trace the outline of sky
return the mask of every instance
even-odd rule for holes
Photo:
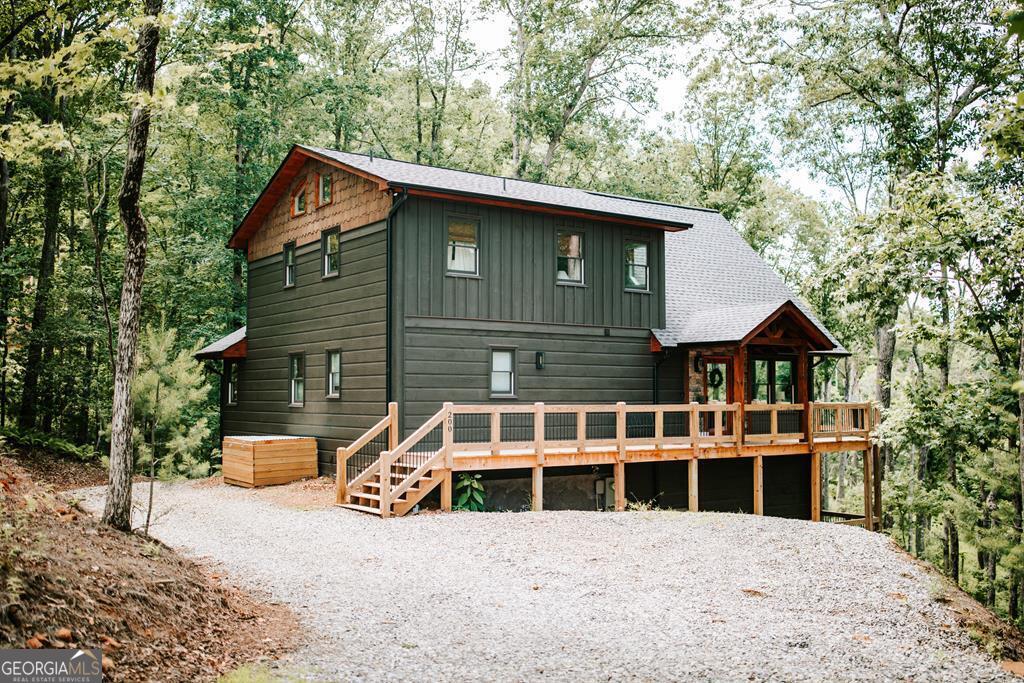
[[[490,87],[492,92],[498,92],[505,82],[507,74],[501,67],[498,52],[509,43],[512,26],[510,17],[500,12],[491,12],[476,19],[470,24],[469,39],[490,57],[469,78],[482,81]],[[656,78],[656,105],[646,116],[647,125],[653,129],[663,124],[665,115],[681,110],[688,83],[688,73],[682,69],[676,69],[665,76]],[[822,200],[836,199],[837,195],[823,183],[812,178],[807,169],[781,164],[776,158],[776,172],[781,180],[792,189],[812,198]],[[675,49],[676,63],[685,63],[687,56],[687,46],[680,44]]]

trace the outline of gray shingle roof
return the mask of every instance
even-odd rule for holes
[[[247,327],[243,326],[237,330],[213,342],[196,352],[195,356],[197,359],[208,358],[215,358],[232,346],[246,338]]]
[[[666,346],[681,344],[731,342],[739,341],[787,301],[792,301],[837,346],[832,352],[846,353],[841,345],[816,317],[810,307],[798,297],[718,212],[703,212],[690,230],[666,234],[666,329],[653,331],[659,342]]]
[[[592,213],[627,217],[663,225],[684,228],[701,219],[706,212],[699,209],[572,188],[442,168],[315,147],[304,147],[310,151],[338,161],[383,179],[392,185],[444,190],[457,193],[577,210]]]

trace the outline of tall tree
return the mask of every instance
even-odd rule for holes
[[[135,376],[142,296],[142,286],[146,262],[147,240],[147,224],[139,206],[145,169],[151,120],[151,104],[157,67],[157,50],[160,36],[159,15],[162,10],[162,0],[145,0],[146,15],[139,30],[137,42],[137,59],[134,88],[136,99],[132,110],[127,139],[127,153],[118,200],[119,211],[126,235],[124,270],[119,314],[117,360],[115,369],[112,414],[109,480],[103,522],[126,532],[131,530],[132,477],[134,468],[133,435],[133,407],[132,386]]]

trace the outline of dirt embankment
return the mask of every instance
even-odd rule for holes
[[[54,492],[52,486],[37,484],[24,468],[10,458],[0,455],[0,647],[102,647],[105,672],[109,680],[211,680],[243,664],[275,658],[293,648],[298,624],[292,612],[284,606],[261,603],[158,542],[110,530]]]

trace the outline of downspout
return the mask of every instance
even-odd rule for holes
[[[403,203],[408,199],[408,191],[403,189],[401,193],[393,196],[393,201],[386,218],[386,348],[386,403],[390,403],[393,399],[392,378],[392,349],[393,345],[392,334],[392,317],[393,295],[392,279],[393,267],[393,236],[394,216]]]
[[[661,365],[667,360],[669,353],[667,349],[664,349],[657,354],[653,365],[653,404],[660,404],[659,379],[659,370]]]

